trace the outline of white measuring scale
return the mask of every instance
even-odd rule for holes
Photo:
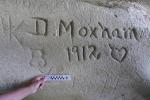
[[[71,75],[65,75],[51,74],[47,74],[49,75],[45,75],[45,80],[48,81],[68,81],[72,80]]]

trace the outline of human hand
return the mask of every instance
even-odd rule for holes
[[[29,86],[29,87],[31,90],[31,94],[32,94],[36,93],[39,89],[43,89],[43,88],[45,84],[45,77],[42,75],[40,75],[36,77],[32,80],[32,82]]]

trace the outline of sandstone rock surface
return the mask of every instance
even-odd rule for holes
[[[0,3],[0,91],[2,92],[23,82],[39,74],[70,74],[74,78],[70,81],[64,82],[57,82],[47,83],[47,84],[43,91],[24,99],[27,100],[149,100],[150,98],[150,24],[150,14],[149,10],[150,4],[150,0],[71,0],[1,0]]]

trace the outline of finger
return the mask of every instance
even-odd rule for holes
[[[41,88],[39,87],[43,85],[44,82],[45,84],[44,79],[42,79],[38,81],[37,84],[38,88]]]
[[[45,84],[45,82],[44,82],[40,84],[40,88],[43,88]]]
[[[35,80],[40,80],[45,76],[41,75],[39,75],[35,77]]]
[[[45,82],[47,81],[45,76],[43,76],[44,83]]]
[[[42,90],[44,86],[46,81],[45,77],[41,80],[42,84],[41,82],[40,87]]]
[[[34,83],[40,80],[41,80],[42,76],[43,75],[39,75],[35,77],[34,78],[32,81],[32,83]]]
[[[40,89],[42,90],[45,84],[44,83],[40,85]]]
[[[43,82],[40,87],[42,90],[44,88],[45,84],[45,82]]]

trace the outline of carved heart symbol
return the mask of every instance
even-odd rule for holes
[[[110,46],[111,50],[111,54],[112,58],[119,62],[122,62],[126,57],[127,53],[127,49],[125,47],[119,48],[121,49],[114,47]]]

